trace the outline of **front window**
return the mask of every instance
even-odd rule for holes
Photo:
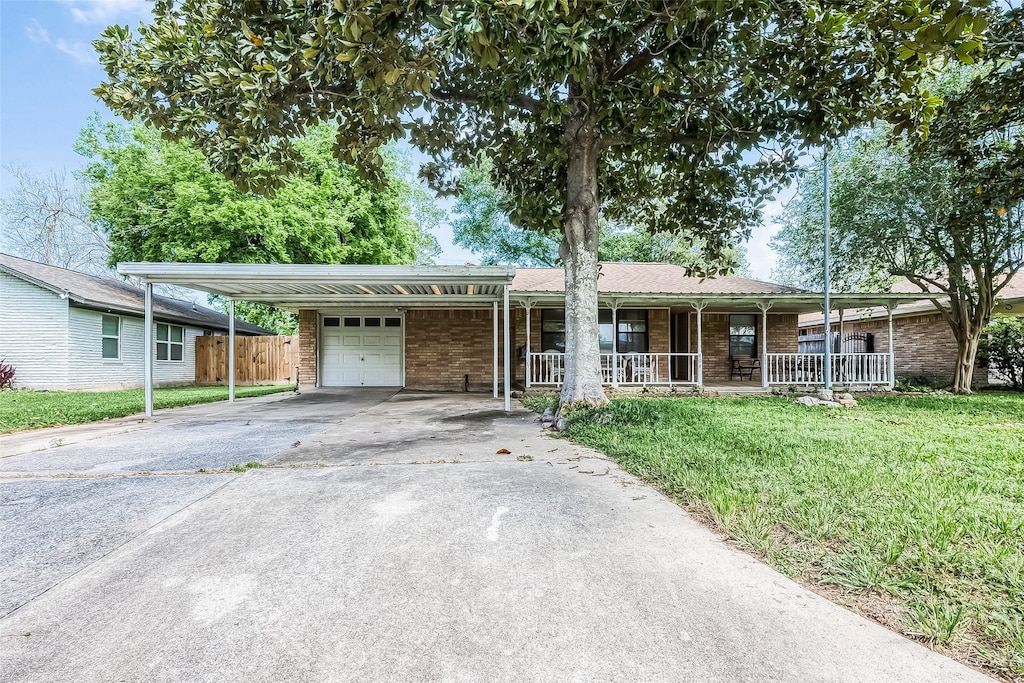
[[[729,349],[731,357],[753,357],[757,355],[756,332],[756,314],[736,314],[729,317]]]
[[[647,353],[649,349],[648,324],[648,310],[638,309],[634,310],[624,309],[617,312],[617,352],[622,353]]]
[[[616,321],[618,329],[617,334],[613,328],[613,319],[612,310],[602,308],[599,312],[599,322],[598,326],[600,353],[611,353],[617,337],[617,349],[619,353],[647,353],[649,346],[647,324],[647,311],[643,309],[624,309],[617,312]],[[545,352],[552,351],[565,352],[565,318],[564,309],[541,309],[541,350]]]
[[[160,361],[182,361],[184,348],[184,329],[182,326],[159,323],[156,326],[156,359]]]
[[[544,352],[555,351],[565,353],[565,318],[564,309],[542,309],[541,314],[541,350]]]
[[[120,318],[117,316],[107,315],[103,315],[101,324],[102,328],[101,333],[102,338],[101,345],[102,358],[115,360],[120,358]]]

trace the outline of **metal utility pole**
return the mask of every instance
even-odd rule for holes
[[[831,359],[830,298],[830,257],[829,253],[830,241],[830,212],[828,158],[829,147],[827,142],[824,149],[823,165],[824,227],[823,254],[824,296],[824,389],[831,389],[832,382],[831,377]]]

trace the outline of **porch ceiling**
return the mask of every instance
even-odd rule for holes
[[[604,307],[625,307],[680,308],[692,310],[701,305],[706,313],[725,312],[759,312],[763,306],[767,306],[770,313],[802,313],[821,312],[823,307],[823,294],[810,292],[784,293],[715,294],[711,293],[691,294],[657,294],[611,293],[604,292],[599,295],[599,306]],[[857,309],[881,306],[894,306],[909,301],[920,300],[920,294],[884,293],[844,293],[830,295],[831,308]],[[532,292],[525,294],[512,290],[511,295],[513,300],[522,305],[541,307],[560,306],[564,300],[563,292]]]
[[[515,268],[502,266],[420,266],[374,265],[215,264],[123,262],[116,267],[120,274],[138,277],[147,282],[176,285],[236,299],[273,305],[284,309],[348,307],[427,307],[431,306],[468,307],[487,305],[502,298],[505,286],[511,284]]]

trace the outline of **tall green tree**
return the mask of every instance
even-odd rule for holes
[[[759,199],[794,165],[792,148],[841,133],[860,120],[887,113],[904,123],[936,104],[917,84],[933,55],[951,44],[965,57],[977,53],[985,26],[979,8],[987,0],[718,0],[652,1],[482,0],[436,3],[363,0],[236,2],[162,0],[155,5],[154,18],[133,34],[128,27],[110,26],[95,44],[109,79],[95,91],[116,113],[142,119],[201,148],[213,166],[244,183],[266,184],[274,179],[266,168],[288,167],[298,156],[290,140],[321,120],[339,121],[336,151],[372,177],[380,177],[382,144],[404,136],[436,161],[424,171],[437,188],[453,181],[452,170],[491,156],[495,176],[516,200],[511,218],[517,226],[560,234],[566,285],[566,371],[561,404],[605,402],[599,362],[597,298],[599,215],[615,224],[648,224],[673,232],[697,225],[712,251],[756,218]],[[749,154],[768,145],[772,153]]]
[[[81,133],[75,149],[89,160],[83,175],[89,181],[88,202],[92,219],[108,233],[111,264],[127,260],[257,263],[412,263],[436,250],[436,241],[411,218],[413,188],[403,178],[399,161],[388,164],[392,182],[377,189],[331,155],[335,132],[328,126],[314,127],[295,144],[301,155],[302,172],[288,177],[271,197],[242,191],[211,168],[201,153],[183,142],[164,140],[153,127],[98,122],[94,117]]]
[[[480,255],[483,264],[510,264],[526,267],[553,267],[559,265],[560,235],[524,229],[512,224],[507,213],[515,204],[507,192],[494,184],[489,160],[460,171],[457,186],[457,198],[452,211],[453,242]],[[682,266],[698,274],[743,272],[746,268],[745,252],[741,246],[728,246],[713,260],[709,259],[699,239],[687,233],[681,234],[651,230],[644,226],[615,229],[606,222],[602,224],[598,249],[599,261],[666,262]]]
[[[439,248],[430,231],[438,222],[438,210],[427,192],[411,177],[408,161],[394,154],[387,166],[390,183],[377,188],[331,154],[335,132],[330,126],[314,127],[295,145],[301,153],[301,172],[288,177],[276,194],[265,196],[243,191],[209,166],[202,154],[184,142],[164,140],[153,127],[104,123],[93,117],[81,132],[75,149],[89,160],[82,176],[88,181],[87,203],[92,224],[104,233],[110,266],[122,261],[273,263],[427,263]],[[265,305],[240,303],[235,310],[240,318],[283,334],[295,333],[295,316]],[[224,309],[224,301],[211,302]]]
[[[993,313],[997,295],[1024,265],[1024,188],[1017,188],[992,200],[977,167],[961,167],[950,157],[954,154],[938,136],[914,148],[878,128],[861,139],[848,142],[830,158],[832,264],[841,288],[876,289],[901,277],[919,288],[943,316],[957,341],[958,355],[953,387],[959,393],[970,393],[978,346]],[[780,253],[781,274],[792,273],[791,283],[809,287],[821,281],[823,225],[819,167],[780,217],[782,227],[772,244]],[[1019,142],[1006,140],[989,151],[1000,157],[1008,146]]]

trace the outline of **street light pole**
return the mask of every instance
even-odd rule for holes
[[[824,234],[823,247],[824,303],[824,389],[831,389],[832,384],[831,377],[831,363],[830,296],[830,257],[829,253],[830,243],[830,214],[828,161],[829,147],[827,142],[824,149],[823,168],[824,222],[823,220]]]

